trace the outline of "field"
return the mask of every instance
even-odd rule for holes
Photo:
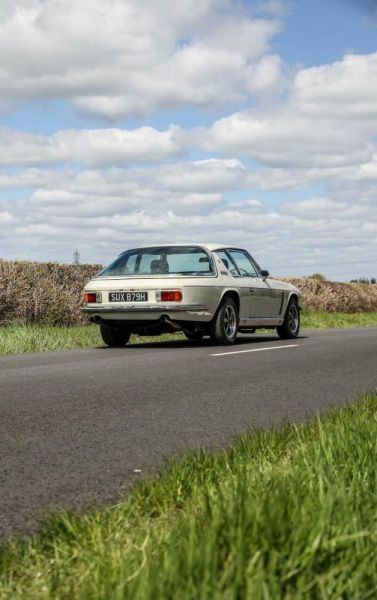
[[[204,451],[186,455],[166,468],[157,479],[141,484],[123,503],[78,517],[65,514],[51,518],[33,539],[9,541],[0,553],[0,598],[42,600],[85,599],[206,599],[332,599],[337,598],[372,599],[377,596],[377,486],[376,472],[377,452],[377,395],[368,395],[353,405],[300,426],[288,425],[278,430],[255,431],[241,437],[229,448],[216,454]]]
[[[31,324],[13,323],[7,326],[0,327],[0,356],[10,354],[71,349],[103,347],[103,343],[97,326],[92,325],[66,326],[39,324]],[[354,314],[340,313],[328,313],[324,311],[302,311],[302,328],[311,329],[357,327],[377,326],[377,313],[358,313]],[[130,342],[132,344],[157,342],[186,339],[183,333],[176,333],[153,337],[146,337],[132,336]]]

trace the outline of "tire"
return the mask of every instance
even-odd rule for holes
[[[238,311],[235,302],[229,297],[225,297],[210,325],[210,338],[214,343],[223,344],[234,344],[237,338],[238,320]]]
[[[284,321],[282,325],[276,328],[278,334],[281,339],[294,339],[298,336],[300,328],[300,313],[297,301],[294,297],[289,302],[285,315]]]
[[[194,341],[198,341],[202,340],[203,336],[204,336],[204,332],[200,331],[185,331],[184,333],[186,337],[190,340]]]
[[[100,331],[102,339],[105,344],[110,347],[117,347],[126,345],[130,338],[130,333],[114,326],[110,327],[102,324],[100,326]]]

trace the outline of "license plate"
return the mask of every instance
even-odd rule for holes
[[[109,292],[109,302],[139,302],[148,300],[148,292]]]

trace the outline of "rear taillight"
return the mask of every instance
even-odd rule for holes
[[[177,290],[173,290],[171,291],[161,291],[161,292],[157,294],[157,299],[161,301],[162,302],[178,302],[182,301],[182,292]]]
[[[98,292],[86,292],[84,293],[84,297],[83,299],[84,303],[101,303],[101,294]]]

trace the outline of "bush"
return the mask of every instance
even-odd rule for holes
[[[88,320],[79,310],[81,302],[83,287],[100,269],[101,265],[67,265],[55,263],[36,263],[24,261],[14,262],[0,261],[0,324],[5,325],[15,321],[30,323],[36,323],[70,325],[86,324]]]
[[[349,313],[377,312],[377,286],[371,284],[359,283],[346,283],[325,281],[309,278],[291,278],[285,280],[295,285],[300,289],[302,294],[301,303],[307,310],[321,310],[332,313],[338,312]]]

